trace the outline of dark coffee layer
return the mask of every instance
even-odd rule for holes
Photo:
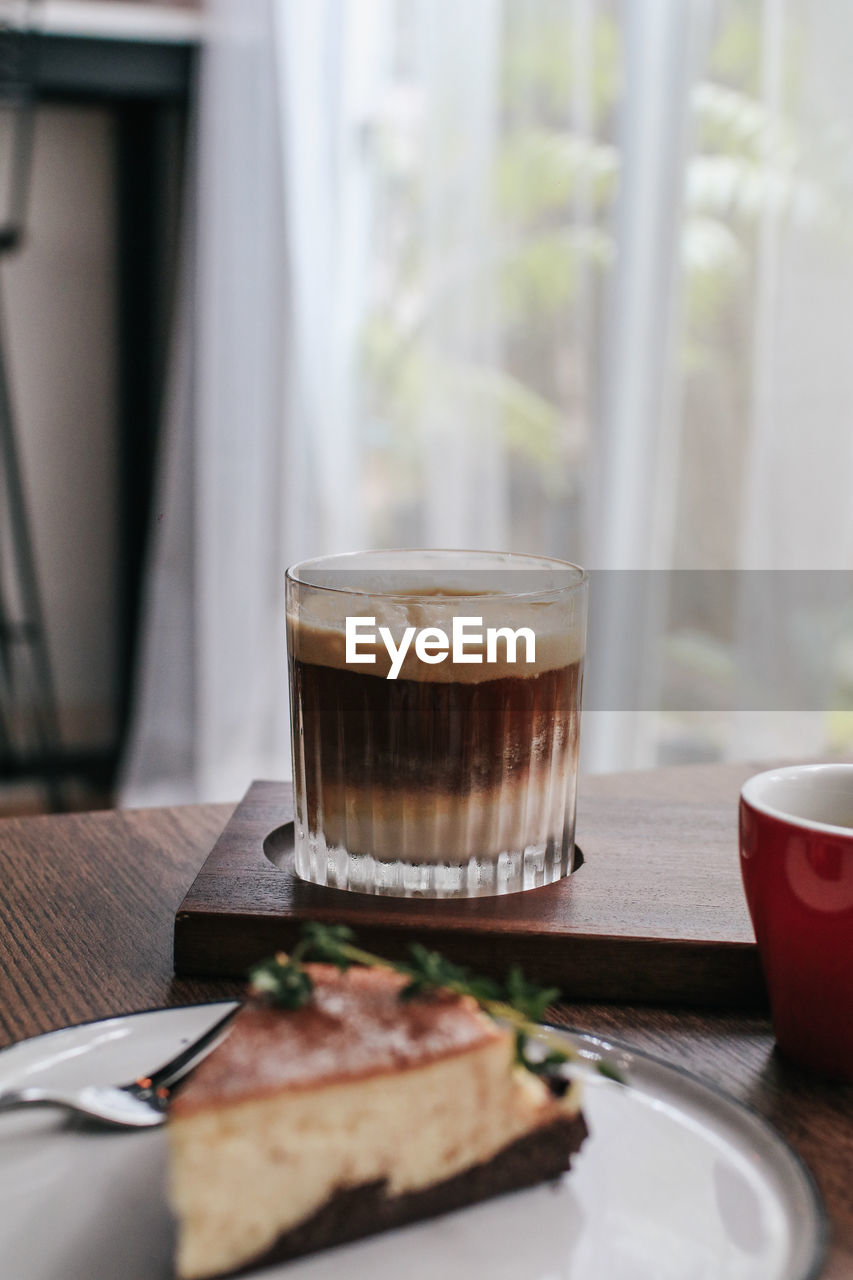
[[[270,1249],[235,1271],[218,1273],[218,1277],[241,1275],[312,1252],[343,1244],[420,1220],[431,1218],[512,1191],[557,1178],[569,1168],[571,1155],[578,1151],[588,1133],[582,1113],[560,1118],[512,1143],[490,1160],[424,1190],[388,1197],[383,1181],[341,1191],[306,1221],[281,1236]]]
[[[497,787],[506,782],[523,781],[529,769],[559,768],[577,741],[581,676],[581,663],[529,677],[508,677],[474,684],[382,679],[350,671],[296,661],[292,662],[292,694],[297,715],[294,761],[297,789],[303,784],[308,797],[309,823],[313,828],[320,778],[323,785],[465,794]]]

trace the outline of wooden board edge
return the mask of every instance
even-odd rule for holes
[[[555,938],[545,935],[471,934],[437,928],[424,931],[421,939],[430,947],[480,973],[501,977],[512,963],[520,964],[535,981],[558,986],[565,1001],[765,1010],[768,997],[755,944],[686,942],[676,940],[603,938],[592,935],[571,935]],[[250,965],[279,949],[288,949],[295,941],[301,921],[296,918],[258,916],[249,921],[232,920],[231,930],[223,930],[223,912],[178,913],[174,936],[175,973],[191,977],[243,978]],[[402,958],[414,937],[411,928],[377,922],[359,930],[359,941],[365,946],[391,958]]]

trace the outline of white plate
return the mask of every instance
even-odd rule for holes
[[[587,1088],[584,1108],[591,1134],[568,1175],[555,1186],[544,1186],[256,1274],[293,1280],[348,1280],[367,1275],[376,1280],[461,1280],[488,1275],[491,1280],[761,1280],[804,1280],[819,1274],[826,1242],[826,1220],[809,1174],[794,1153],[761,1118],[684,1072],[618,1046],[611,1055],[629,1074],[629,1088],[595,1077]],[[81,1132],[44,1111],[0,1114],[0,1269],[7,1280],[167,1280],[174,1232],[164,1196],[165,1140],[162,1131],[129,1133]],[[130,1015],[62,1030],[15,1045],[0,1054],[0,1089],[22,1084],[122,1083],[152,1070],[210,1025],[227,1007],[224,1003]],[[569,1037],[580,1049],[604,1043],[575,1035]]]

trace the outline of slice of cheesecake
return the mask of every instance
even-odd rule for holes
[[[398,996],[407,979],[384,969],[309,965],[314,992],[306,1007],[290,1011],[250,1003],[238,1014],[226,1039],[198,1068],[174,1100],[170,1112],[171,1200],[179,1225],[177,1269],[182,1280],[228,1275],[353,1239],[561,1175],[586,1135],[576,1083],[558,1098],[544,1080],[515,1064],[514,1036],[485,1015],[472,998],[443,992],[402,1002]]]

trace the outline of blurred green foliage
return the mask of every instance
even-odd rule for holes
[[[549,117],[564,121],[570,113],[577,88],[575,72],[581,60],[589,69],[589,108],[595,128],[604,126],[621,94],[622,75],[621,58],[621,34],[617,20],[612,14],[600,13],[593,18],[588,31],[567,21],[565,0],[541,0],[538,4],[505,6],[501,76],[502,104],[507,115],[517,117]]]
[[[465,426],[484,420],[502,439],[510,455],[534,467],[547,487],[572,484],[571,468],[581,464],[592,415],[590,361],[602,303],[602,285],[616,253],[612,225],[619,184],[618,115],[622,105],[623,51],[618,7],[602,3],[586,24],[574,23],[563,0],[504,4],[500,50],[498,135],[492,189],[485,193],[490,238],[480,247],[460,236],[466,260],[455,261],[454,226],[458,213],[451,200],[437,224],[438,244],[424,245],[429,176],[416,142],[396,138],[393,112],[375,145],[376,177],[387,230],[381,290],[362,334],[367,412],[386,425],[382,437],[404,465],[415,460],[410,437],[417,435],[426,398],[450,407]],[[680,254],[682,302],[680,333],[682,367],[686,375],[723,366],[734,381],[748,379],[747,354],[731,345],[731,333],[742,327],[734,318],[752,303],[758,225],[768,211],[780,218],[823,218],[828,208],[825,192],[805,175],[795,133],[785,118],[774,118],[761,100],[762,12],[758,0],[719,1],[706,76],[693,90],[691,155],[686,164]],[[441,339],[452,332],[460,309],[494,339],[484,352]],[[797,31],[787,30],[783,61],[785,94],[790,100],[798,83]],[[446,120],[443,181],[463,164],[453,120]],[[558,463],[568,468],[561,481],[552,470]]]

